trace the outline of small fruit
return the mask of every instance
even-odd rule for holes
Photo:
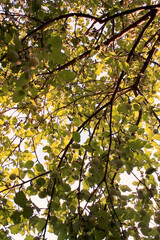
[[[18,90],[17,94],[20,96],[24,96],[25,95],[25,91],[23,89],[19,89],[21,90]]]
[[[22,88],[22,89],[26,90],[30,87],[29,86],[27,83],[23,85]]]
[[[37,107],[31,104],[30,105],[29,103],[28,108],[34,112],[37,111]]]
[[[16,178],[16,174],[14,173],[12,173],[9,177],[10,180],[15,180]]]
[[[158,129],[154,129],[153,132],[154,134],[158,134]]]
[[[96,173],[96,169],[93,167],[92,166],[89,170],[89,173],[94,174]]]
[[[139,213],[143,216],[145,216],[147,212],[145,211],[147,210],[141,209]]]
[[[31,57],[29,63],[29,68],[33,70],[34,69],[38,67],[39,63],[39,59],[36,57]]]
[[[111,196],[116,195],[116,189],[115,188],[111,188],[110,191],[109,191]]]
[[[40,191],[38,196],[40,197],[38,198],[45,198],[47,196],[47,192],[44,190],[42,191]]]
[[[91,163],[92,164],[97,166],[101,163],[99,159],[98,158],[94,158]]]
[[[128,203],[124,200],[122,198],[120,202],[122,206],[128,205],[126,204]]]
[[[19,58],[19,56],[17,52],[13,50],[9,49],[7,55],[7,59],[12,62],[17,62]]]
[[[55,169],[52,173],[52,177],[55,179],[57,179],[59,176],[59,172],[56,170]]]
[[[118,159],[116,163],[117,167],[117,168],[121,168],[123,165],[123,161],[119,159]]]
[[[132,105],[128,103],[127,105],[126,103],[126,110],[131,110],[132,106]]]
[[[143,189],[140,189],[137,191],[139,199],[143,199],[144,198]]]
[[[34,237],[34,239],[32,240],[40,240],[40,238],[38,237]]]

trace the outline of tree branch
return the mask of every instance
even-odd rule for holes
[[[49,72],[46,72],[41,74],[37,74],[36,76],[47,75],[51,74],[57,71],[60,71],[72,65],[77,61],[83,59],[89,55],[93,51],[98,51],[103,46],[107,46],[124,35],[130,31],[132,29],[143,23],[144,21],[150,17],[150,12],[146,14],[138,20],[129,26],[124,29],[120,32],[114,36],[104,41],[101,45],[96,45],[98,46],[91,48],[93,49],[88,50],[82,54],[77,57],[74,58],[63,65],[56,68]],[[45,83],[47,81],[46,79]]]
[[[57,17],[42,24],[38,27],[26,35],[21,41],[23,42],[38,31],[41,30],[43,30],[51,24],[59,20],[65,19],[76,16],[77,17],[82,17],[90,19],[95,21],[101,24],[106,23],[111,20],[118,17],[129,14],[139,11],[144,10],[156,9],[160,8],[160,4],[156,4],[158,5],[154,5],[144,6],[129,10],[119,13],[113,15],[104,19],[103,19],[90,15],[91,14],[77,13],[76,12],[63,15]]]
[[[39,175],[34,177],[31,179],[25,181],[19,184],[14,185],[5,189],[1,190],[0,193],[5,192],[5,191],[13,189],[17,187],[21,187],[25,184],[31,182],[36,179],[42,176],[49,174],[51,171],[46,171],[48,172],[45,172]]]

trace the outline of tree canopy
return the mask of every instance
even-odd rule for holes
[[[11,240],[15,234],[20,233],[27,240],[46,239],[47,232],[53,233],[58,236],[58,240],[84,240],[159,239],[160,227],[160,195],[159,191],[160,173],[159,169],[160,151],[159,141],[160,137],[159,129],[160,123],[160,51],[159,47],[160,39],[160,5],[158,1],[144,0],[139,1],[125,0],[120,1],[78,0],[54,0],[2,0],[0,6],[0,131],[0,230],[0,239]],[[124,173],[128,174],[128,181],[125,185],[121,183],[121,177]],[[38,204],[38,199],[43,199],[46,203],[42,209]],[[133,188],[127,186],[131,176],[134,177]]]

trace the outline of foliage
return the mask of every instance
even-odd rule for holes
[[[48,231],[57,235],[59,240],[72,239],[105,240],[120,239],[159,239],[160,225],[159,184],[160,178],[159,171],[160,149],[159,145],[160,107],[159,101],[160,81],[160,53],[159,49],[160,31],[160,4],[156,1],[134,1],[128,0],[120,1],[70,0],[66,1],[32,0],[22,1],[2,0],[0,11],[0,72],[1,76],[0,89],[0,150],[1,154],[0,197],[0,207],[1,239],[12,239],[13,235],[19,233],[25,236],[25,240],[45,239]],[[135,178],[133,190],[127,184],[123,186],[120,180],[123,173],[128,173],[128,182],[131,176]],[[44,201],[44,208],[40,208],[34,196]]]

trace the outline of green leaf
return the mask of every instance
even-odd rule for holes
[[[61,185],[62,189],[61,187],[62,191],[67,192],[69,192],[71,189],[70,185],[66,183],[64,183]]]
[[[27,94],[28,93],[24,90],[20,88],[17,88],[14,93],[13,96],[13,102],[17,102],[16,103],[21,101]]]
[[[46,198],[47,194],[46,190],[42,190],[44,191],[40,191],[38,195],[40,197],[38,198],[44,199],[42,198]]]
[[[157,169],[152,167],[151,167],[146,170],[146,174],[149,175],[155,172],[156,172]]]
[[[33,214],[33,208],[29,206],[25,206],[23,209],[23,214],[24,218],[25,218],[29,219]]]
[[[100,240],[104,239],[105,235],[106,235],[104,231],[96,229],[95,232],[95,240]]]
[[[40,1],[33,1],[31,7],[32,5],[32,10],[33,12],[37,12],[40,8],[41,6]]]
[[[44,146],[43,149],[43,151],[45,151],[49,153],[52,151],[51,147],[49,146]]]
[[[21,221],[21,217],[22,213],[19,211],[14,211],[12,215],[11,216],[12,221],[13,219],[14,224],[19,224]]]
[[[131,105],[130,107],[130,104],[126,103],[123,103],[119,104],[117,109],[119,113],[127,113],[130,109]]]
[[[78,46],[77,45],[79,42],[80,41],[76,38],[72,38],[71,42],[72,42],[74,46]]]
[[[35,165],[35,169],[39,172],[44,172],[45,171],[43,165],[39,163]]]
[[[37,96],[39,90],[38,89],[38,88],[33,87],[29,89],[33,98]]]
[[[80,134],[77,132],[73,132],[73,140],[76,142],[80,142]]]
[[[130,220],[133,219],[135,212],[133,208],[127,207],[126,210],[125,215],[126,213],[126,219]]]
[[[30,218],[29,221],[29,225],[31,226],[35,226],[39,221],[39,217],[35,216],[34,216]]]
[[[144,101],[144,97],[141,95],[140,95],[136,97],[135,100],[136,102],[140,103]]]
[[[133,191],[126,185],[121,185],[120,188],[122,192],[131,191]]]
[[[82,146],[80,144],[74,143],[73,142],[72,146],[74,149],[78,149]]]
[[[76,75],[75,73],[70,71],[71,70],[64,70],[60,72],[56,77],[58,79],[62,80],[63,83],[67,82],[71,82],[75,79]]]
[[[150,143],[146,143],[144,147],[148,149],[153,148],[153,147]]]
[[[54,63],[59,64],[64,64],[67,58],[66,54],[65,54],[60,51],[57,50],[52,52],[51,59],[52,59]]]
[[[6,236],[9,234],[8,233],[8,231],[6,231],[1,228],[0,235],[0,239],[11,240],[11,238]]]
[[[59,50],[58,51],[62,48],[62,40],[60,36],[56,36],[49,38],[48,43],[50,43],[51,44],[53,49],[55,50]]]
[[[46,182],[44,178],[40,178],[36,180],[37,185],[41,186],[45,185]]]
[[[129,65],[126,61],[122,61],[121,63],[122,65],[122,69],[127,72],[129,71]]]
[[[34,176],[34,172],[31,170],[27,170],[27,174],[29,178],[35,177]]]
[[[116,213],[119,217],[120,216],[123,214],[123,209],[122,209],[118,207],[117,209],[116,207]]]
[[[129,130],[132,134],[133,133],[138,130],[138,126],[136,125],[132,126],[129,128]]]
[[[19,191],[19,192],[15,194],[14,201],[15,203],[19,205],[19,206],[23,208],[24,207],[26,206],[27,202],[26,196],[25,195],[23,191]]]
[[[62,229],[62,230],[59,235],[58,238],[58,240],[65,240],[67,237],[67,233],[66,229]]]
[[[9,228],[12,234],[18,234],[21,230],[21,225],[20,224],[16,224],[9,227]]]
[[[84,145],[85,150],[89,152],[93,152],[93,150],[91,146],[89,145]]]
[[[142,148],[144,144],[142,140],[138,139],[134,140],[130,139],[129,138],[128,145],[131,149],[137,150]]]
[[[30,160],[26,162],[25,165],[25,166],[27,169],[31,169],[33,167],[34,163],[34,162]]]
[[[44,226],[45,226],[46,220],[45,218],[39,218],[39,220],[37,224],[36,223],[36,227],[39,233],[40,232],[41,232]]]
[[[26,240],[34,240],[34,236],[28,235],[27,235],[25,239]]]
[[[22,73],[22,74],[18,80],[17,79],[16,85],[17,87],[21,87],[24,86],[25,83],[28,83],[30,77],[28,72],[26,72]]]
[[[138,104],[133,104],[134,109],[135,111],[139,111],[140,109],[140,105]]]

